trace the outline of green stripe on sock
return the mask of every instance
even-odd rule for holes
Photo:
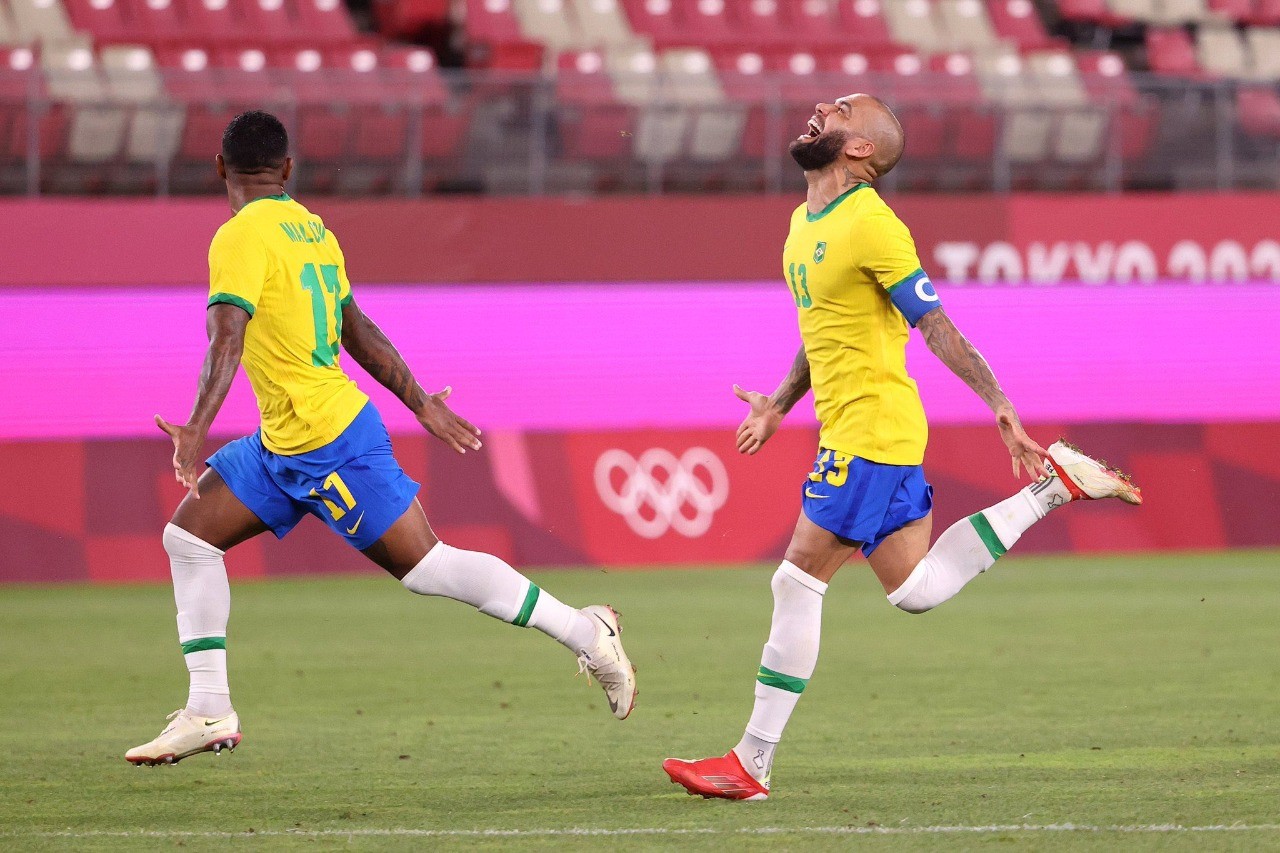
[[[993,559],[997,559],[1004,555],[1007,550],[996,534],[990,523],[980,511],[972,515],[968,519],[975,529],[990,553]]]
[[[809,679],[795,677],[783,674],[761,666],[758,672],[757,679],[761,684],[798,694],[803,693]]]
[[[526,627],[535,607],[540,594],[540,589],[537,585],[530,582],[530,586],[520,610],[513,621],[513,624],[519,627]]]
[[[210,650],[225,650],[226,646],[226,637],[206,637],[185,642],[181,644],[182,652],[184,655],[196,652]]]

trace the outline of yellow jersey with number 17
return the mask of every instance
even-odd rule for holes
[[[255,395],[261,415],[263,445],[273,453],[289,456],[308,452],[333,442],[352,422],[369,400],[339,366],[343,307],[351,298],[351,288],[339,243],[319,218],[287,195],[261,197],[247,204],[216,232],[209,250],[210,282],[209,305],[228,302],[245,310],[251,318],[246,329],[242,363]]]
[[[812,215],[803,204],[793,213],[783,259],[785,277],[797,307],[800,332],[809,363],[822,447],[882,464],[921,465],[927,440],[927,424],[916,384],[907,373],[905,350],[911,325],[939,301],[922,269],[909,231],[872,187],[860,183],[834,200],[822,211]]]

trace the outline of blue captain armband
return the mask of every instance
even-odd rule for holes
[[[922,269],[918,269],[887,289],[890,299],[911,326],[915,327],[919,320],[932,310],[940,306],[940,299],[928,275]]]

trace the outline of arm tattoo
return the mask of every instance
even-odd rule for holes
[[[358,364],[376,380],[394,394],[408,409],[416,414],[426,403],[428,395],[415,379],[411,371],[396,348],[378,326],[358,309],[353,302],[348,305],[354,316],[344,317],[342,345]]]
[[[801,345],[789,372],[770,398],[773,403],[786,415],[792,408],[811,388],[811,378],[810,367],[805,350]]]
[[[210,343],[202,367],[197,396],[188,423],[207,433],[228,393],[238,369],[243,351],[244,336],[249,317],[241,308],[230,305],[216,304],[207,308],[206,325]]]
[[[917,325],[928,347],[947,367],[967,384],[993,411],[1010,404],[987,362],[974,346],[957,328],[942,308],[936,308],[925,315]]]

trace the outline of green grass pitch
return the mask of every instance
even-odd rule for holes
[[[381,576],[248,583],[235,586],[229,644],[233,688],[246,739],[233,755],[193,757],[174,767],[134,768],[121,758],[125,748],[151,738],[186,694],[169,587],[5,588],[0,594],[0,844],[5,849],[662,849],[1111,849],[1280,850],[1280,552],[1004,560],[955,600],[926,616],[908,616],[888,606],[865,566],[853,565],[834,581],[826,600],[822,657],[776,760],[773,799],[761,805],[703,801],[670,784],[658,765],[664,757],[719,754],[736,742],[750,709],[752,682],[769,621],[769,569],[630,572],[539,572],[536,581],[570,603],[612,602],[623,614],[627,646],[639,668],[640,699],[630,721],[614,721],[597,688],[576,680],[573,656],[542,635],[495,622],[453,602],[416,598]],[[635,830],[629,834],[573,835],[568,830]],[[1173,827],[1235,827],[1192,832]]]

